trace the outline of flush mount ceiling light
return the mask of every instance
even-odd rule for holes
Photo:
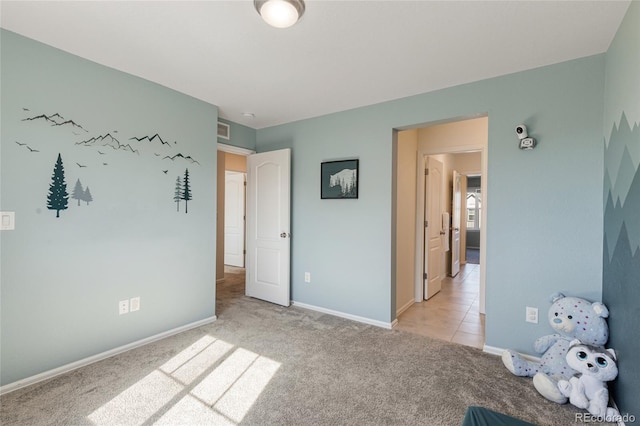
[[[254,0],[254,6],[265,22],[270,25],[277,28],[287,28],[295,24],[302,16],[305,10],[305,5],[303,0]]]

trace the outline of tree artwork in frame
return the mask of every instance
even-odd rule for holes
[[[321,163],[321,199],[358,199],[359,173],[359,159],[352,160],[348,160],[324,162]]]

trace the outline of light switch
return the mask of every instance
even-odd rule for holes
[[[14,230],[15,228],[15,212],[0,212],[1,218],[0,226],[0,230]]]

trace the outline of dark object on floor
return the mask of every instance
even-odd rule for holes
[[[535,425],[494,411],[481,407],[473,406],[469,406],[466,411],[462,426],[535,426]]]
[[[473,249],[470,248],[466,249],[466,262],[468,263],[475,264],[479,264],[479,249]]]

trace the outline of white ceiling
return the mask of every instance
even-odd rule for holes
[[[2,1],[0,23],[4,28],[99,63],[155,82],[219,106],[221,117],[255,128],[261,128],[403,97],[604,52],[608,48],[630,2],[626,1],[349,1],[307,0],[306,12],[299,23],[288,29],[274,29],[262,22],[251,1]],[[244,112],[254,112],[255,118],[243,117]]]

